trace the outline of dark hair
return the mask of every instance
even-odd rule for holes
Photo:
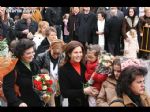
[[[85,55],[84,46],[82,45],[83,44],[77,41],[73,41],[69,42],[66,46],[65,51],[66,57],[65,58],[65,62],[69,61],[70,60],[69,53],[70,55],[75,48],[80,46],[82,48],[83,56]]]
[[[134,13],[133,17],[135,17],[137,14],[137,12],[135,7],[129,7],[127,10],[127,16],[130,17],[129,13],[130,9],[133,9]]]
[[[119,79],[118,79],[116,88],[117,96],[122,97],[123,92],[124,93],[128,95],[129,95],[133,94],[130,89],[129,86],[130,88],[131,83],[135,80],[136,76],[146,76],[147,72],[147,69],[144,67],[129,66],[123,70],[120,75]]]
[[[116,65],[120,66],[121,69],[121,63],[120,58],[115,58],[112,65],[113,68],[115,64]],[[115,79],[114,70],[112,71],[112,75],[109,76],[110,78]]]
[[[103,11],[98,11],[97,14],[98,17],[98,14],[102,14],[101,15],[105,20],[106,16],[106,13]]]
[[[21,57],[22,55],[23,57],[24,52],[28,49],[32,47],[35,49],[35,44],[32,40],[28,39],[24,38],[26,39],[23,39],[19,40],[16,44],[16,46],[14,50],[14,55],[20,59]]]
[[[18,44],[16,43],[20,40],[13,40],[10,42],[9,49],[12,53],[14,53],[16,45]]]

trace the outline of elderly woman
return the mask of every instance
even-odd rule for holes
[[[62,95],[64,98],[68,98],[68,101],[69,105],[67,105],[72,107],[77,106],[88,106],[88,95],[95,96],[99,93],[98,92],[95,87],[83,87],[85,82],[86,82],[85,77],[85,73],[86,69],[84,64],[82,63],[82,59],[84,59],[84,48],[82,44],[80,42],[76,41],[72,41],[68,43],[65,50],[65,63],[61,68],[60,66],[59,73],[59,77],[60,91]]]
[[[8,106],[24,107],[39,106],[43,106],[43,100],[42,102],[38,94],[34,91],[32,81],[32,76],[36,75],[39,73],[40,73],[38,65],[33,61],[35,53],[34,51],[35,49],[35,44],[32,40],[26,39],[22,39],[17,42],[14,52],[15,56],[19,59],[16,65],[14,70],[13,70],[8,74],[4,77],[3,82],[3,91],[5,96],[8,103]],[[19,88],[19,92],[20,92],[17,96],[15,93],[14,87],[15,83]]]
[[[42,68],[43,68],[47,69],[52,77],[57,81],[58,81],[58,70],[61,64],[63,57],[62,53],[63,53],[65,45],[63,41],[59,39],[58,39],[54,41],[53,41],[50,46],[49,49],[50,50],[48,50],[43,53],[39,54],[38,55],[36,58],[37,62],[42,70]],[[60,95],[56,96],[58,95],[56,93],[55,97],[56,95],[55,100],[56,106],[60,106],[61,105],[60,102]],[[59,89],[58,87],[57,89]]]
[[[127,66],[122,72],[118,80],[116,89],[117,95],[117,97],[114,97],[111,103],[110,102],[110,106],[119,106],[124,107],[122,106],[131,107],[146,107],[150,106],[150,97],[146,94],[145,89],[144,81],[145,81],[144,77],[147,73],[147,69],[143,67],[133,66]]]

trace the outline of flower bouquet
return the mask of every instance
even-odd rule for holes
[[[33,86],[35,90],[40,96],[40,97],[44,102],[46,106],[47,102],[48,104],[50,100],[52,95],[53,94],[55,89],[54,90],[55,87],[53,79],[48,75],[50,74],[39,74],[35,76],[33,76]]]
[[[2,39],[4,40],[0,41],[0,81],[3,81],[3,77],[13,70],[18,60],[16,57],[13,57],[11,52],[9,52],[8,43],[7,45],[7,40],[6,39]]]
[[[112,71],[112,65],[114,58],[114,56],[109,53],[105,52],[103,52],[100,56],[99,54],[98,60],[98,64],[95,70],[95,73],[94,73],[93,73],[91,77],[88,81],[84,86],[89,86],[93,84],[94,82],[93,77],[95,74],[96,73],[97,74],[102,75],[107,74],[108,76],[111,75]]]
[[[121,71],[125,69],[126,67],[131,66],[141,67],[145,67],[147,65],[144,63],[145,62],[140,59],[132,58],[121,57],[123,58],[120,58],[121,62]]]

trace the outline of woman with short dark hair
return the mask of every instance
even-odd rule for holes
[[[122,72],[118,80],[116,88],[117,96],[117,98],[113,98],[112,103],[111,101],[110,106],[118,106],[135,107],[139,107],[150,106],[150,97],[146,94],[145,89],[145,87],[144,78],[147,73],[147,69],[143,67],[131,66],[129,66],[125,68]]]
[[[39,96],[34,90],[32,82],[32,76],[36,75],[39,73],[40,73],[38,65],[33,61],[35,53],[35,44],[32,40],[26,39],[22,39],[18,41],[14,50],[14,53],[18,60],[17,64],[15,65],[15,69],[5,76],[3,80],[3,86],[4,96],[5,96],[8,103],[8,106],[25,107],[42,106],[43,106],[43,100],[42,102]],[[19,86],[19,90],[17,89],[18,94],[15,94],[16,90],[15,92],[14,85],[16,84],[18,88]]]

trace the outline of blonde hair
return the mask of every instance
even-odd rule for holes
[[[49,27],[49,23],[46,21],[40,21],[38,25],[38,33],[42,33],[42,29],[44,25],[45,26],[46,24],[47,29]]]

